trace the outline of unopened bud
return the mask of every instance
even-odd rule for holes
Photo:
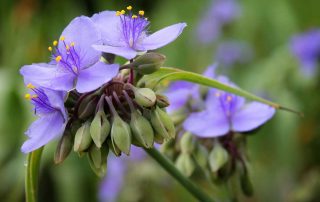
[[[164,55],[157,53],[152,52],[142,55],[135,60],[134,61],[131,65],[133,66],[135,70],[141,74],[150,74],[156,71],[164,64],[166,58]]]
[[[90,133],[93,140],[95,144],[99,149],[103,143],[106,139],[109,134],[110,130],[110,124],[103,110],[99,110],[96,114],[90,126]]]
[[[146,107],[151,107],[155,105],[156,99],[156,95],[151,89],[147,88],[135,88],[133,89],[135,98],[134,97],[135,102],[141,106]]]
[[[229,158],[228,153],[220,144],[218,141],[216,141],[211,152],[209,154],[208,159],[210,168],[212,172],[216,172],[217,171],[221,168],[227,163]]]
[[[196,161],[199,165],[201,167],[205,169],[206,167],[207,169],[208,159],[208,152],[206,148],[202,145],[198,144],[196,149],[194,155]]]
[[[105,144],[100,148],[96,147],[96,145],[92,144],[88,152],[89,162],[90,166],[95,173],[100,177],[102,177],[106,174],[107,166],[107,157],[109,150],[108,146],[109,145]]]
[[[183,153],[187,153],[191,154],[193,151],[195,147],[195,141],[191,133],[188,132],[184,134],[183,135],[180,141],[181,151]]]
[[[89,117],[94,114],[98,100],[98,98],[95,94],[91,94],[91,95],[86,96],[81,102],[78,109],[78,117],[83,120]]]
[[[175,138],[175,128],[173,123],[170,117],[167,113],[156,106],[156,108],[155,109],[151,111],[151,121],[152,125],[156,132],[158,134],[164,138],[166,139]]]
[[[113,146],[119,148],[119,150],[123,152],[128,155],[130,154],[131,140],[131,133],[130,126],[117,115],[115,117],[114,115],[111,131],[111,138]]]
[[[188,177],[191,176],[195,169],[195,164],[191,156],[192,155],[181,153],[183,154],[180,154],[176,161],[176,166],[184,175]]]
[[[66,129],[63,134],[63,135],[60,140],[58,144],[55,152],[54,161],[55,164],[59,164],[63,162],[68,156],[70,153],[72,149],[72,135],[70,130],[68,129]]]
[[[156,102],[157,106],[159,106],[161,108],[168,107],[170,105],[169,101],[167,97],[163,95],[156,94]]]
[[[136,111],[132,113],[131,116],[130,126],[132,130],[134,138],[138,141],[138,143],[142,144],[143,147],[148,148],[152,148],[154,141],[154,133],[151,125],[148,120],[144,117],[137,111]]]
[[[114,155],[118,157],[121,156],[121,152],[117,146],[112,143],[111,139],[107,139],[107,144],[111,151],[112,151]]]
[[[89,121],[87,121],[79,128],[75,136],[74,143],[74,151],[78,152],[82,152],[89,148],[90,145],[92,141],[90,134],[90,125]]]
[[[248,168],[243,168],[243,169],[240,174],[240,183],[242,191],[245,195],[249,197],[253,195],[254,193],[253,185],[252,184],[250,178],[249,173],[247,169]]]

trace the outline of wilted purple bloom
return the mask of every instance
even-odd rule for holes
[[[236,19],[240,14],[241,8],[240,10],[240,6],[236,0],[213,0],[211,5],[209,9],[207,10],[202,18],[201,22],[199,24],[197,31],[198,38],[200,42],[204,43],[208,43],[213,41],[217,39],[219,37],[221,30],[223,26],[230,23]]]
[[[108,163],[107,174],[105,178],[102,182],[100,188],[99,197],[101,202],[113,202],[117,200],[118,195],[122,188],[124,181],[125,175],[127,170],[128,164],[131,161],[140,161],[144,159],[146,155],[142,148],[134,146],[131,146],[131,151],[130,156],[122,156],[119,158],[111,157],[108,159]]]
[[[102,44],[101,33],[90,18],[82,16],[74,19],[63,31],[59,41],[53,41],[54,48],[50,47],[48,48],[52,53],[52,60],[49,64],[41,63],[23,66],[19,72],[24,76],[24,79],[43,87],[55,90],[68,91],[75,87],[78,92],[82,93],[91,91],[96,89],[116,76],[119,70],[119,65],[116,64],[108,65],[100,61],[101,54],[102,53],[92,48],[92,44]]]
[[[167,108],[167,112],[169,112],[170,113],[180,109],[181,108],[186,105],[187,101],[190,99],[196,100],[200,99],[199,85],[192,83],[184,81],[177,81],[172,83],[171,83],[165,94],[168,97],[170,104]],[[203,75],[207,77],[212,78],[214,77],[214,71],[216,67],[216,64],[209,66],[203,74]]]
[[[291,41],[291,50],[293,53],[298,59],[302,67],[302,69],[305,75],[310,76],[314,74],[315,72],[320,59],[320,31],[319,29],[315,29],[301,34],[301,35],[294,36]]]
[[[131,12],[132,6],[127,7],[129,14],[127,15],[124,10],[115,12],[113,11],[105,11],[94,15],[92,19],[100,29],[102,33],[103,45],[94,45],[94,48],[98,50],[103,52],[110,53],[121,56],[127,59],[132,59],[140,52],[157,49],[166,45],[174,40],[181,34],[183,30],[187,23],[180,23],[169,26],[154,33],[149,36],[148,29],[150,22],[144,16],[144,11],[139,11],[139,15],[135,15]]]
[[[30,138],[22,145],[21,150],[22,152],[27,153],[39,148],[54,139],[60,137],[64,131],[65,125],[67,119],[67,115],[64,106],[64,99],[65,93],[59,91],[55,91],[47,89],[39,88],[34,87],[31,83],[26,86],[31,89],[31,93],[25,94],[25,98],[31,101],[34,106],[34,110],[35,114],[39,117],[36,121],[32,123],[28,130],[24,133]]]
[[[243,64],[249,62],[252,58],[253,56],[253,52],[249,44],[243,42],[239,42],[229,41],[230,42],[225,42],[220,44],[217,48],[215,56],[216,62],[223,65],[224,66],[228,67],[232,66],[236,64]]]
[[[251,102],[245,105],[245,99],[239,96],[215,89],[210,89],[207,95],[206,102],[206,109],[200,112],[191,113],[189,117],[185,121],[183,124],[185,130],[189,131],[196,135],[200,137],[215,137],[225,135],[230,131],[239,132],[243,132],[250,131],[260,126],[270,119],[275,113],[275,109],[267,105],[256,102]],[[229,85],[234,86],[226,77],[219,77],[218,80],[224,83]]]

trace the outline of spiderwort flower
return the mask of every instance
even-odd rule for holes
[[[96,89],[116,76],[119,70],[119,65],[116,64],[108,65],[100,61],[101,53],[92,48],[92,44],[102,44],[100,32],[90,18],[83,16],[74,19],[64,30],[59,40],[53,42],[53,47],[48,47],[48,49],[52,54],[52,61],[47,64],[42,63],[23,66],[19,72],[24,76],[24,79],[43,87],[55,90],[68,91],[75,87],[78,92],[82,93],[91,91]]]
[[[181,34],[183,30],[186,26],[186,23],[180,23],[169,26],[154,33],[150,35],[148,33],[148,28],[150,23],[147,18],[144,17],[144,11],[140,10],[138,15],[133,14],[131,6],[127,6],[128,14],[123,10],[115,12],[113,11],[105,11],[98,14],[93,15],[92,19],[97,25],[101,31],[104,45],[95,45],[93,46],[96,50],[121,56],[127,59],[132,59],[140,52],[157,49],[166,45],[174,40]]]
[[[293,37],[291,41],[291,47],[290,47],[292,52],[298,59],[302,67],[303,72],[306,76],[310,76],[314,74],[316,70],[316,68],[319,62],[320,54],[320,30],[318,29],[314,29],[316,30],[311,30],[301,34]]]
[[[245,132],[250,131],[260,126],[270,119],[275,114],[275,109],[267,105],[256,102],[251,102],[245,105],[245,99],[242,97],[216,89],[210,89],[207,95],[206,102],[206,109],[202,111],[193,113],[186,119],[183,125],[185,130],[189,131],[200,137],[216,137],[224,135],[231,131],[238,132]],[[228,85],[235,86],[234,84],[229,81],[226,77],[219,77],[218,80]]]
[[[67,115],[64,106],[64,98],[65,94],[61,91],[55,91],[48,89],[38,88],[29,83],[27,86],[31,91],[31,92],[25,95],[25,98],[31,101],[34,106],[34,110],[35,114],[39,117],[29,128],[25,133],[29,138],[21,147],[22,152],[27,153],[32,151],[46,144],[52,140],[59,137],[64,131],[65,125],[67,119]]]

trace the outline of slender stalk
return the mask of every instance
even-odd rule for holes
[[[203,202],[214,202],[214,200],[204,192],[189,179],[184,176],[173,164],[173,163],[164,156],[158,151],[154,148],[148,149],[143,149],[155,160],[173,177],[183,186],[196,198],[200,201]]]
[[[41,157],[43,149],[43,147],[40,148],[28,154],[27,160],[27,164],[25,176],[25,192],[26,202],[36,202],[37,200],[38,180],[40,164]]]

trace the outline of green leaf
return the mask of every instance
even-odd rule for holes
[[[170,81],[182,80],[203,85],[206,86],[216,88],[225,91],[253,100],[266,104],[275,108],[284,110],[296,113],[303,116],[300,112],[284,107],[278,104],[268,100],[264,99],[246,91],[239,88],[230,86],[220,82],[217,80],[206,77],[199,74],[195,73],[174,68],[166,67],[161,67],[158,71],[154,73],[149,75],[145,75],[142,79],[139,80],[138,85],[141,86],[145,86],[149,88],[155,88],[160,82],[165,80]]]
[[[43,149],[43,147],[40,148],[28,154],[27,160],[27,164],[25,176],[25,186],[26,202],[36,202],[37,200],[38,180],[40,164],[41,157]]]

